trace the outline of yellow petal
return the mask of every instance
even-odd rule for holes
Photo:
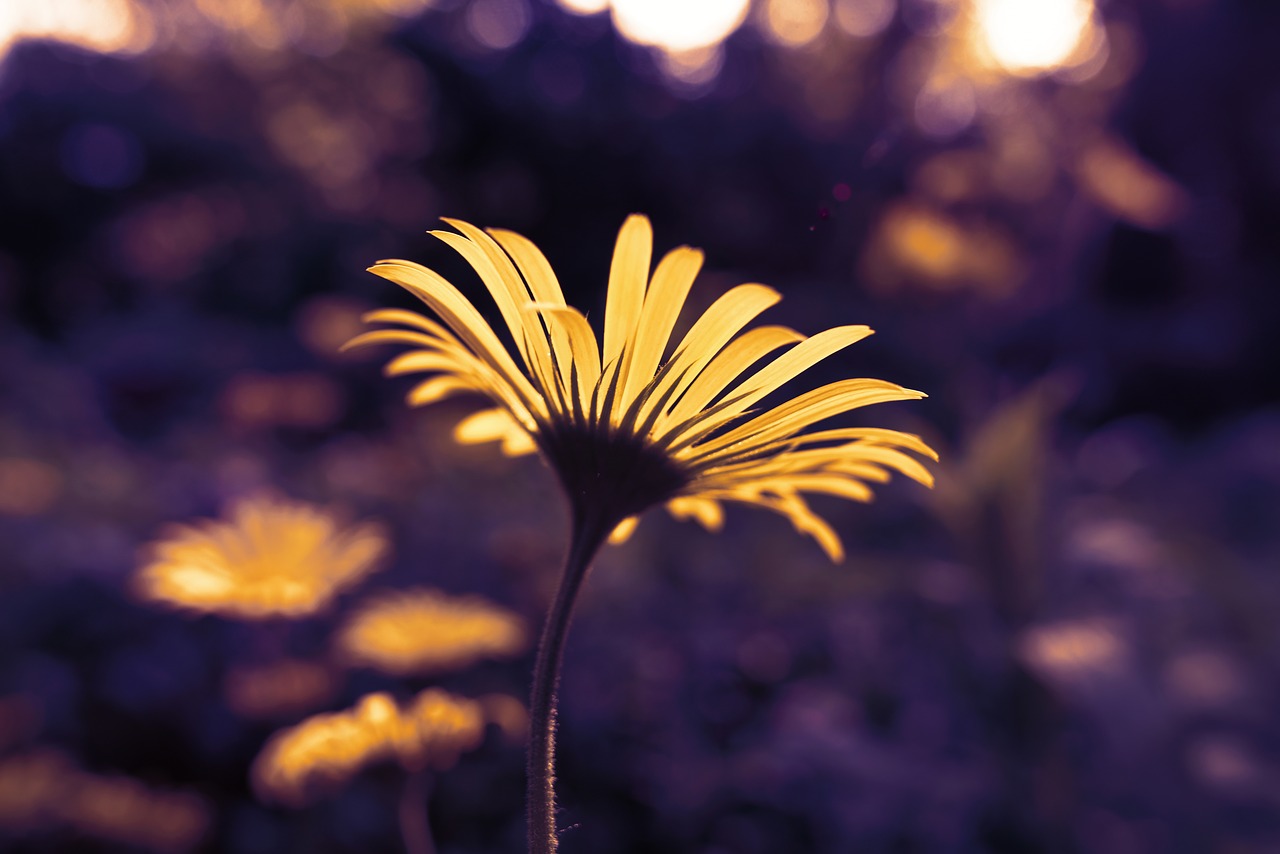
[[[812,511],[804,500],[797,495],[789,494],[774,496],[764,494],[742,499],[775,511],[788,518],[797,532],[813,537],[834,564],[843,562],[844,553],[842,544],[839,537],[827,522]]]
[[[439,401],[463,392],[475,392],[479,390],[475,384],[453,375],[445,375],[432,378],[421,383],[413,388],[406,398],[409,405],[416,407]]]
[[[546,315],[553,324],[562,328],[570,344],[570,362],[577,366],[580,384],[586,389],[593,388],[600,375],[600,356],[597,341],[588,321],[578,310],[571,307],[539,303],[531,306],[536,310]]]
[[[462,255],[477,272],[493,298],[527,367],[536,374],[549,372],[548,351],[551,345],[546,331],[536,314],[531,315],[522,309],[531,301],[531,295],[508,257],[484,232],[464,222],[446,220],[457,227],[466,228],[479,237],[482,242],[452,232],[437,230],[428,232],[449,245]]]
[[[437,371],[456,371],[460,366],[458,360],[452,356],[427,350],[416,350],[403,353],[390,361],[384,368],[384,374],[388,376],[398,376],[409,373]]]
[[[677,347],[672,358],[672,368],[655,391],[655,397],[664,396],[665,384],[681,383],[683,387],[693,382],[707,363],[713,359],[738,332],[762,312],[780,300],[779,294],[771,288],[757,284],[743,284],[735,287],[721,296],[698,318]],[[677,394],[683,389],[677,388]]]
[[[682,520],[692,518],[696,520],[708,531],[717,532],[723,527],[723,510],[718,502],[704,498],[692,497],[678,497],[669,501],[666,506],[668,511],[674,518]]]
[[[642,309],[645,291],[648,280],[652,249],[652,229],[647,217],[633,214],[627,218],[620,230],[612,259],[606,303],[603,349],[603,361],[606,365],[616,360],[632,337]]]
[[[624,543],[631,537],[638,523],[638,516],[630,516],[625,519],[616,526],[610,534],[607,540],[609,544],[616,545]]]
[[[536,301],[564,306],[565,301],[560,285],[552,267],[543,254],[534,243],[518,233],[503,229],[489,228],[488,232],[514,260]]]
[[[646,294],[633,342],[625,354],[629,362],[624,367],[625,383],[619,405],[629,406],[643,388],[651,382],[664,353],[672,330],[703,261],[703,252],[687,247],[680,247],[664,256],[658,265]]]
[[[869,379],[848,379],[829,384],[801,395],[764,413],[699,447],[704,457],[742,442],[758,445],[789,436],[821,420],[859,407],[881,402],[923,398],[923,393],[907,389],[884,381]]]
[[[495,441],[502,441],[502,451],[508,456],[521,456],[536,450],[536,445],[530,435],[504,409],[496,408],[476,412],[465,418],[456,425],[453,432],[455,440],[463,444],[480,444]]]
[[[415,327],[433,336],[452,341],[457,341],[452,333],[438,322],[414,312],[402,309],[380,309],[365,313],[362,317],[362,321],[366,323],[377,323],[398,324]]]
[[[825,330],[801,342],[733,389],[728,395],[735,399],[735,411],[743,411],[805,370],[833,354],[872,334],[872,330],[865,326],[844,326]]]
[[[659,423],[658,433],[667,424],[679,422],[702,410],[711,400],[744,371],[764,356],[780,347],[803,341],[805,336],[789,328],[778,326],[765,326],[747,332],[732,341],[706,365],[699,376],[689,385],[681,398]]]
[[[531,416],[545,416],[545,402],[517,366],[494,332],[472,304],[445,279],[427,268],[406,261],[389,261],[373,266],[370,271],[404,287],[427,304],[468,347],[500,376],[510,388],[509,403],[514,408],[522,409]]]

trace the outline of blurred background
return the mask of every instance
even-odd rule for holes
[[[741,281],[765,281],[785,294],[768,318],[806,332],[864,322],[879,332],[800,381],[871,375],[929,392],[927,401],[863,409],[852,422],[919,432],[943,454],[934,491],[897,479],[870,506],[814,501],[844,538],[850,557],[837,567],[778,517],[732,508],[720,536],[650,513],[629,543],[604,553],[586,587],[565,658],[559,768],[565,852],[1221,852],[1280,851],[1280,371],[1280,73],[1280,5],[1257,0],[63,0],[3,0],[0,22],[0,846],[8,851],[402,851],[397,763],[375,762],[300,803],[280,804],[251,783],[251,766],[273,733],[381,690],[405,704],[422,689],[524,698],[532,658],[525,629],[540,624],[562,557],[567,524],[553,475],[536,460],[454,445],[449,432],[473,402],[407,408],[410,381],[379,376],[387,352],[337,353],[367,310],[413,302],[363,269],[380,258],[407,257],[442,271],[490,313],[479,280],[427,230],[443,215],[520,231],[544,249],[572,302],[599,319],[613,238],[628,212],[651,215],[659,252],[687,242],[708,252],[690,311]],[[227,516],[238,499],[268,493],[379,527],[381,563],[288,617],[169,605],[139,594],[138,573],[175,524]],[[489,603],[513,629],[505,648],[419,668],[353,654],[343,632],[368,603],[413,587]],[[522,747],[489,726],[483,740],[429,780],[431,830],[442,853],[521,851],[523,843]]]

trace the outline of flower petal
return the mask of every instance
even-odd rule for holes
[[[672,330],[695,278],[703,263],[703,252],[687,247],[680,247],[666,254],[659,263],[647,290],[634,338],[626,352],[627,360],[624,364],[625,385],[619,403],[620,407],[627,407],[652,380],[664,353]]]
[[[616,361],[633,335],[641,314],[651,261],[652,245],[652,228],[646,216],[633,214],[627,218],[619,232],[611,265],[606,304],[602,361],[606,364]]]

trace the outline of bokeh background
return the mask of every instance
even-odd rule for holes
[[[408,257],[443,271],[489,312],[479,281],[428,230],[444,215],[519,230],[543,247],[573,302],[599,319],[614,234],[628,212],[650,214],[660,251],[687,242],[708,252],[693,307],[742,281],[766,281],[786,296],[769,318],[811,333],[838,323],[868,323],[879,332],[801,381],[874,375],[929,392],[928,400],[864,409],[856,422],[919,432],[943,454],[934,491],[897,479],[869,506],[819,502],[851,552],[839,567],[777,517],[733,509],[720,536],[654,513],[599,561],[583,597],[565,661],[559,774],[566,854],[581,852],[1259,852],[1280,851],[1280,410],[1280,73],[1280,5],[1262,0],[100,0],[3,0],[0,28],[0,847],[10,850],[398,851],[396,768],[371,768],[308,807],[290,808],[255,797],[248,769],[272,732],[380,689],[403,699],[432,684],[466,695],[526,693],[530,652],[427,678],[390,675],[334,656],[334,632],[370,594],[420,585],[488,599],[537,626],[554,585],[567,528],[554,477],[537,460],[452,444],[450,429],[474,404],[405,407],[409,381],[380,378],[381,352],[337,353],[367,309],[413,302],[363,269],[378,258]],[[318,615],[265,622],[186,613],[138,600],[133,580],[148,541],[263,489],[385,525],[394,556]],[[522,749],[495,734],[432,782],[430,818],[440,852],[522,851]],[[305,662],[308,678],[267,677],[246,701],[243,673]]]

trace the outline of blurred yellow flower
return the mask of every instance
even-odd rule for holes
[[[490,707],[509,715],[509,709],[491,699],[471,700],[434,688],[421,692],[408,706],[401,709],[387,693],[365,695],[354,708],[336,713],[317,715],[274,735],[253,764],[252,775],[256,792],[265,800],[300,806],[343,784],[362,769],[377,762],[396,761],[409,773],[427,769],[444,770],[454,765],[462,753],[475,749],[482,741]]]
[[[415,347],[388,363],[387,374],[431,373],[408,397],[417,406],[465,392],[481,393],[495,404],[462,421],[454,434],[462,442],[501,441],[508,455],[539,450],[559,476],[571,501],[576,527],[615,531],[615,541],[630,531],[629,518],[654,504],[665,503],[672,514],[718,530],[724,501],[746,502],[783,514],[801,532],[814,537],[833,560],[842,559],[842,543],[830,526],[810,509],[801,494],[820,493],[864,501],[872,496],[867,483],[886,481],[891,468],[928,485],[933,477],[907,450],[936,459],[934,452],[917,436],[880,428],[838,428],[802,433],[816,423],[868,404],[925,397],[922,393],[876,379],[842,379],[763,410],[751,409],[806,369],[872,333],[867,326],[841,326],[807,337],[779,325],[740,331],[781,297],[762,284],[741,284],[718,298],[667,355],[673,329],[704,257],[699,250],[681,246],[663,257],[650,277],[653,231],[647,218],[634,214],[622,225],[613,257],[601,344],[583,314],[566,304],[551,265],[529,240],[512,232],[446,220],[460,232],[431,232],[459,252],[481,276],[512,336],[522,367],[470,301],[436,272],[406,260],[382,261],[370,270],[418,296],[443,322],[402,310],[372,311],[365,319],[394,327],[361,334],[349,344],[398,343]],[[755,371],[753,365],[783,347],[790,348]]]
[[[334,596],[375,569],[387,551],[388,541],[381,525],[366,523],[344,528],[333,515],[308,504],[259,496],[234,503],[226,520],[204,520],[196,524],[176,525],[148,547],[149,559],[135,577],[135,588],[141,597],[185,608],[243,618],[296,617],[322,610]]]
[[[349,662],[371,666],[394,675],[424,675],[460,669],[480,659],[518,655],[527,648],[527,635],[523,621],[513,613],[479,597],[450,597],[436,590],[418,589],[382,594],[362,605],[337,636],[339,653]]]

